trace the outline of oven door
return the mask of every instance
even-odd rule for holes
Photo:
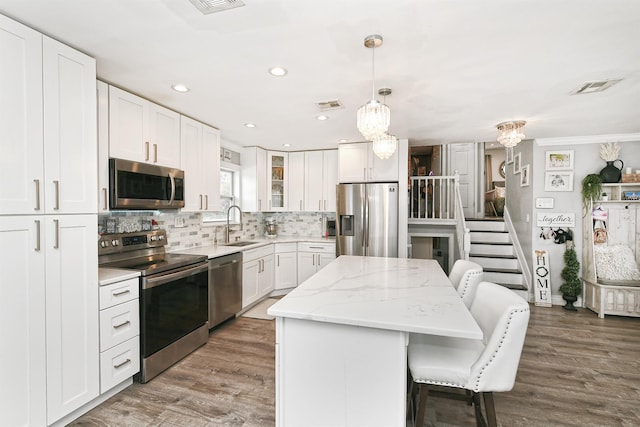
[[[205,324],[208,320],[208,263],[193,265],[153,276],[142,277],[140,297],[141,336],[141,354],[144,359]]]

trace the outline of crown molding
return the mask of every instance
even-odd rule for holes
[[[640,141],[640,133],[630,133],[626,134],[616,134],[600,135],[582,136],[568,137],[546,138],[537,138],[533,141],[539,146],[564,145],[574,145],[591,144],[611,142],[635,142]]]

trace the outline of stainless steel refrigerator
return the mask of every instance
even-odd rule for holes
[[[358,255],[388,257],[397,257],[398,253],[398,183],[358,183],[356,184],[337,184],[336,227],[337,255]]]

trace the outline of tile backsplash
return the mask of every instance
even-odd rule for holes
[[[184,213],[165,211],[114,211],[107,215],[99,215],[98,220],[99,231],[106,232],[106,219],[117,219],[117,232],[132,232],[142,230],[145,222],[155,220],[160,228],[167,229],[168,251],[173,251],[202,246],[213,245],[216,238],[219,244],[223,244],[225,239],[225,222],[202,224],[202,215],[198,213]],[[231,225],[230,240],[248,240],[263,237],[265,233],[265,221],[269,218],[274,218],[278,225],[277,234],[281,236],[321,236],[323,216],[335,219],[335,214],[330,214],[318,212],[282,212],[274,213],[252,212],[243,212],[243,228],[241,232],[238,225]]]

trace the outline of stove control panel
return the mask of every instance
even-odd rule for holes
[[[121,253],[141,249],[145,249],[159,247],[163,246],[167,244],[166,235],[166,230],[162,229],[132,233],[110,234],[101,235],[98,242],[98,250],[99,256],[117,253]]]

